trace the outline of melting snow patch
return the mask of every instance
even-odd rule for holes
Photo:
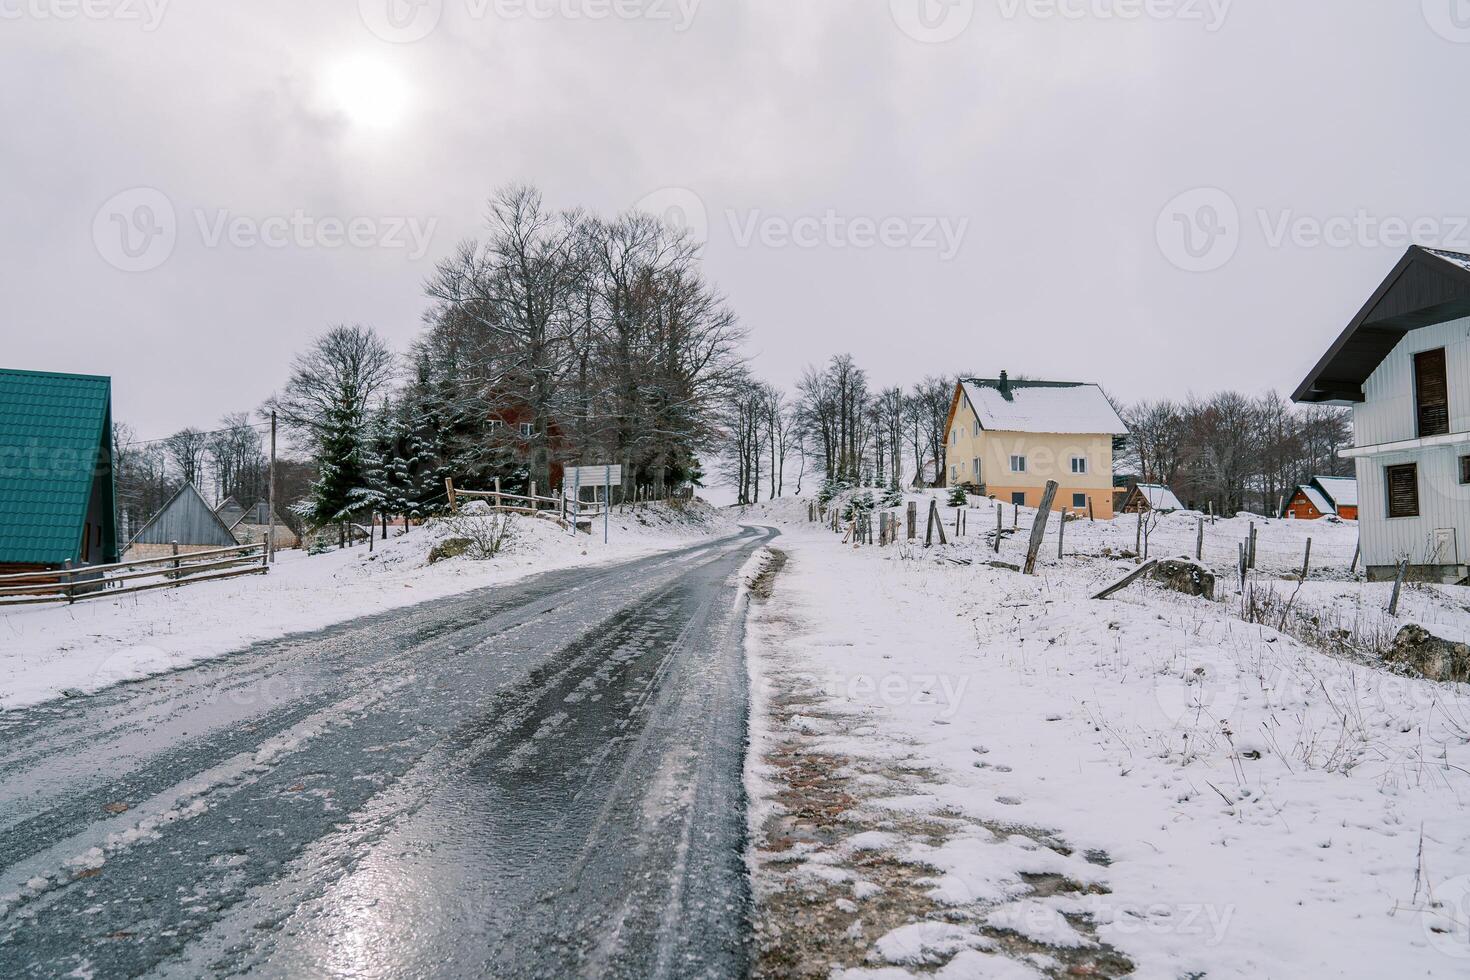
[[[987,924],[995,928],[1006,930],[1045,945],[1067,948],[1077,948],[1089,945],[1089,940],[1080,933],[1055,909],[1034,900],[1023,900],[1004,906],[989,913],[986,918]]]
[[[909,966],[932,965],[943,962],[962,950],[989,945],[988,941],[971,929],[948,923],[923,921],[906,925],[890,931],[878,940],[869,955],[870,961]]]

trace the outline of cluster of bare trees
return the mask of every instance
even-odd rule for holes
[[[1221,514],[1243,510],[1271,512],[1299,485],[1316,475],[1352,475],[1352,463],[1338,458],[1338,450],[1352,443],[1348,412],[1331,406],[1297,406],[1273,391],[1258,398],[1227,390],[1208,397],[1194,397],[1182,402],[1165,400],[1139,402],[1124,411],[1131,433],[1120,467],[1136,474],[1140,482],[1169,485],[1182,501],[1201,509],[1211,504]]]
[[[828,482],[893,487],[930,483],[945,469],[944,429],[954,388],[954,378],[930,377],[906,390],[896,387],[873,390],[864,371],[848,353],[833,356],[825,366],[808,368],[798,383],[794,401],[772,386],[749,378],[731,390],[725,409],[726,442],[722,460],[741,503],[760,502],[763,487],[768,498],[784,494],[788,469],[797,473],[795,492],[799,493],[809,464]]]
[[[542,494],[553,490],[554,474],[562,465],[621,464],[625,497],[638,489],[655,498],[699,479],[698,454],[718,439],[716,412],[744,377],[737,319],[699,271],[697,245],[651,216],[634,211],[608,220],[577,210],[552,210],[533,187],[513,185],[491,199],[483,239],[463,242],[427,282],[426,330],[412,346],[401,371],[385,343],[368,327],[335,327],[298,357],[285,390],[272,402],[297,443],[308,449],[320,468],[308,513],[315,522],[343,521],[375,512],[421,516],[443,508],[445,476],[476,487],[498,479],[508,491],[534,484]]]

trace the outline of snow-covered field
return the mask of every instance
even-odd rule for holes
[[[700,502],[678,511],[660,504],[611,514],[610,542],[604,546],[600,523],[592,536],[573,536],[545,520],[516,518],[507,547],[492,560],[453,559],[427,564],[432,545],[462,532],[437,522],[382,543],[370,555],[365,545],[315,556],[284,551],[270,574],[67,605],[0,608],[0,709],[21,707],[74,691],[90,692],[118,682],[145,677],[291,633],[316,629],[361,616],[509,581],[546,570],[622,560],[684,545],[734,527],[724,516]]]
[[[806,502],[782,501],[747,510],[742,520],[782,527],[774,546],[789,558],[768,599],[757,604],[748,638],[756,700],[750,768],[764,975],[875,977],[1118,974],[1132,968],[1140,977],[1466,976],[1470,965],[1470,687],[1399,676],[1363,655],[1411,621],[1450,637],[1470,635],[1470,589],[1409,586],[1397,619],[1384,612],[1391,587],[1350,581],[1356,525],[1255,519],[1260,532],[1255,589],[1291,599],[1308,535],[1313,538],[1313,579],[1294,597],[1291,632],[1311,640],[1348,630],[1337,657],[1274,628],[1246,622],[1232,569],[1250,517],[1207,526],[1205,560],[1220,573],[1220,601],[1191,598],[1142,582],[1104,602],[1086,598],[1130,569],[1137,519],[1069,523],[1061,560],[1053,521],[1036,578],[983,563],[1022,561],[1031,512],[993,554],[994,504],[971,509],[968,535],[944,548],[854,546],[806,520]],[[1165,515],[1151,531],[1151,555],[1194,555],[1197,518]]]

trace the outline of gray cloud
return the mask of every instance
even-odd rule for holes
[[[402,346],[417,332],[423,278],[460,237],[475,233],[487,194],[510,179],[534,179],[554,202],[612,212],[659,193],[701,213],[708,233],[706,267],[750,326],[757,370],[781,384],[835,350],[850,349],[881,384],[959,368],[1098,380],[1125,398],[1294,385],[1412,237],[1451,238],[1470,209],[1461,174],[1470,136],[1453,120],[1470,71],[1470,30],[1454,17],[1453,0],[1391,5],[1251,0],[886,0],[880,3],[579,0],[217,4],[193,0],[0,0],[1,266],[6,291],[6,366],[113,374],[119,415],[149,437],[256,404],[278,384],[301,341],[335,322],[370,322]],[[965,230],[953,248],[924,246],[927,226]],[[344,65],[358,65],[354,90],[333,93],[330,78]],[[153,232],[172,209],[173,239],[159,262]],[[142,259],[117,253],[127,231]],[[396,23],[420,40],[383,39]]]

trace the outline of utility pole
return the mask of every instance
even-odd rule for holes
[[[277,411],[271,410],[270,456],[268,482],[268,535],[265,550],[271,563],[275,562],[276,479],[277,423]]]

